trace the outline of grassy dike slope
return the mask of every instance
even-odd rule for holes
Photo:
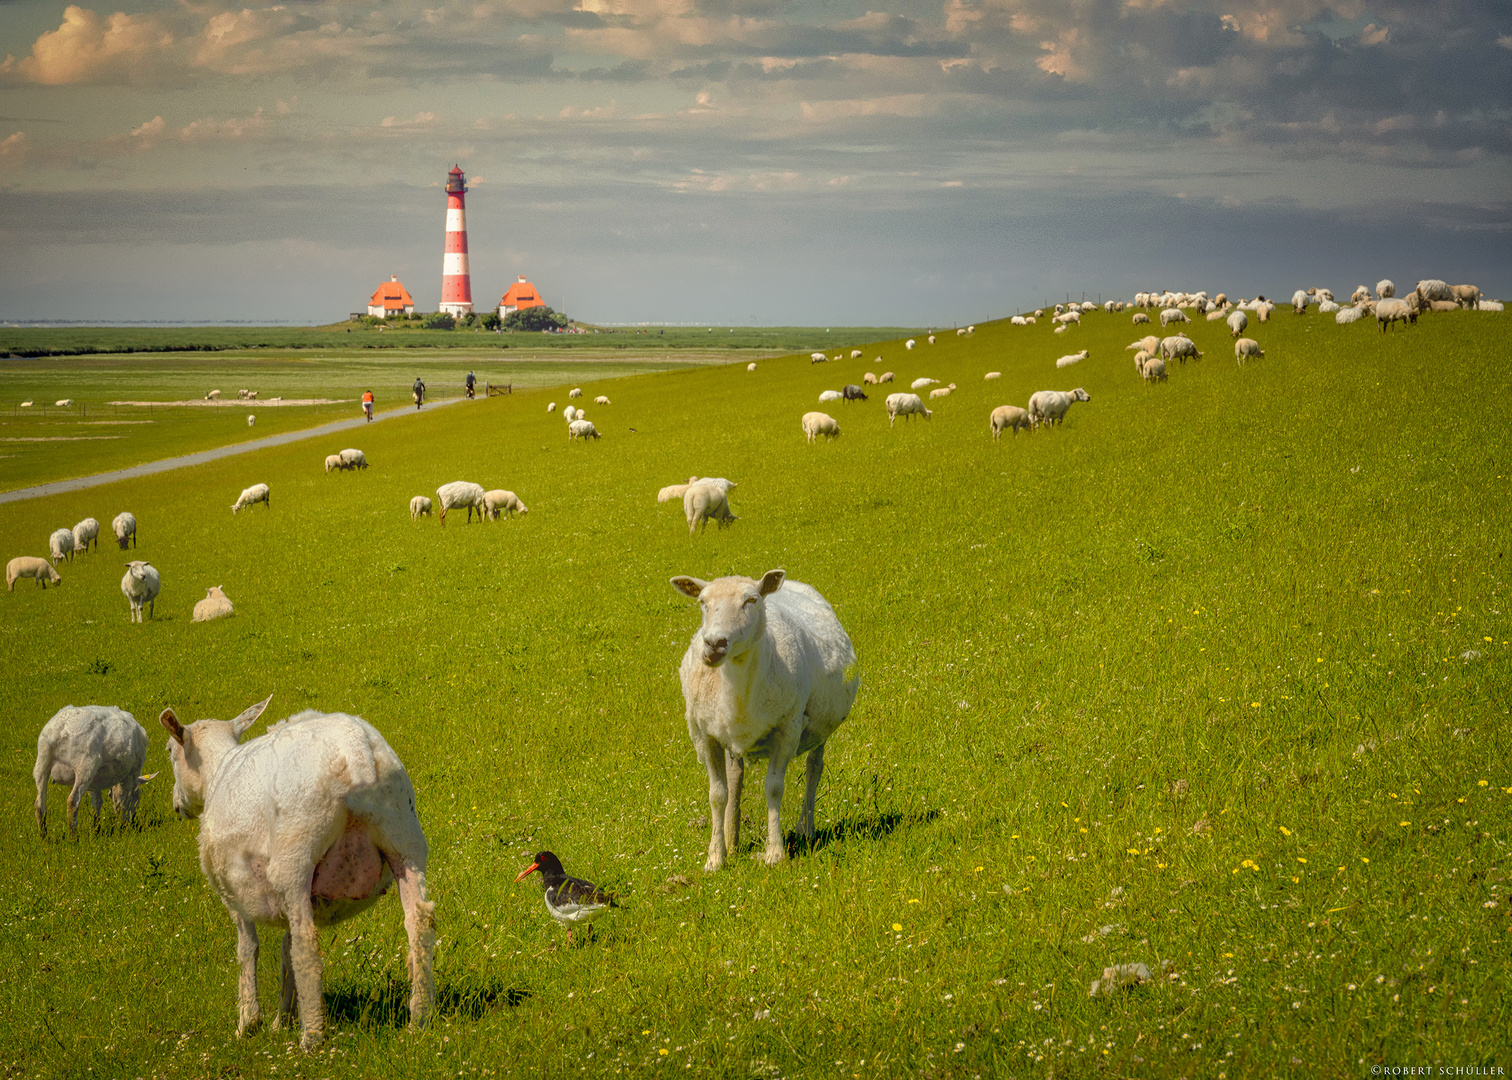
[[[717,1076],[1359,1075],[1361,1063],[1497,1064],[1506,1022],[1508,759],[1508,325],[1500,316],[1448,315],[1395,335],[1285,313],[1252,330],[1269,355],[1238,369],[1221,322],[1191,328],[1208,356],[1147,387],[1132,372],[1128,316],[1094,315],[1065,335],[999,323],[907,353],[894,341],[838,365],[800,358],[583,384],[602,441],[570,445],[544,391],[470,403],[362,433],[369,472],[326,476],[320,461],[340,446],[303,444],[136,482],[3,508],[4,554],[43,554],[50,529],[131,508],[165,587],[152,622],[128,626],[119,552],[104,547],[62,568],[62,588],[3,595],[0,855],[10,868],[0,916],[0,1059],[17,1076],[386,1076],[685,1071]],[[358,712],[387,735],[415,780],[439,919],[437,1026],[420,1036],[404,1030],[401,914],[394,900],[323,935],[333,1039],[308,1059],[284,1031],[235,1040],[235,931],[197,868],[194,826],[174,819],[166,774],[144,792],[140,829],[63,838],[55,788],[50,838],[37,839],[29,792],[36,731],[62,704],[118,703],[155,732],[158,710],[227,718],[271,691],[270,721],[307,707]],[[775,870],[745,860],[705,878],[706,782],[686,737],[676,668],[698,613],[666,580],[778,567],[826,594],[855,641],[864,681],[854,712],[830,744],[815,847]],[[798,418],[880,355],[902,384],[924,374],[961,387],[924,420],[888,428],[881,400],[827,406],[844,431],[834,444],[806,445]],[[532,883],[510,884],[529,851],[551,847],[573,871],[622,891],[626,906],[590,943],[568,947]],[[531,512],[509,523],[409,522],[407,498],[458,478],[517,491]],[[696,473],[734,478],[734,527],[689,538],[678,507],[654,503],[656,488]],[[1092,394],[1059,429],[990,442],[990,407],[1080,385]],[[1168,959],[1173,975],[1108,1001],[1086,993],[1106,964]],[[235,618],[193,626],[189,609],[214,584],[234,598]],[[264,933],[262,1003],[275,1003],[278,932]],[[227,512],[241,487],[269,482],[272,508]],[[759,784],[745,796],[747,848],[760,843]],[[1058,372],[1053,359],[1085,346],[1089,360]],[[784,819],[802,798],[794,770]],[[167,766],[155,733],[148,769]]]

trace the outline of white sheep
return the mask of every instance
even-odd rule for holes
[[[66,398],[55,401],[55,407],[69,407],[73,403],[73,399],[69,398]]]
[[[1181,335],[1164,338],[1160,343],[1160,355],[1164,360],[1180,359],[1183,365],[1188,357],[1199,359],[1204,356],[1192,340]]]
[[[74,537],[71,529],[57,529],[49,536],[49,547],[51,560],[55,564],[65,559],[72,563],[74,555]]]
[[[1447,283],[1439,279],[1426,279],[1418,282],[1415,291],[1424,302],[1439,301],[1454,302],[1456,298],[1452,289]]]
[[[683,496],[685,514],[691,535],[701,523],[706,531],[707,520],[715,519],[717,528],[723,528],[738,519],[731,511],[728,502],[728,487],[712,482],[697,482],[689,485]]]
[[[1307,291],[1300,289],[1294,292],[1292,299],[1292,306],[1295,314],[1301,315],[1305,313],[1311,299]]]
[[[1052,391],[1038,391],[1031,396],[1028,403],[1027,414],[1036,428],[1041,424],[1059,425],[1072,404],[1076,402],[1090,402],[1090,397],[1082,387],[1068,392]]]
[[[1021,428],[1033,432],[1033,426],[1026,411],[1016,406],[1003,405],[994,409],[990,415],[990,425],[994,441],[998,440],[1002,430],[1011,429],[1015,437]]]
[[[932,345],[935,344],[935,335],[932,334],[927,336],[927,343]]]
[[[1153,335],[1149,335],[1141,339],[1126,346],[1126,351],[1131,350],[1143,350],[1153,354],[1158,350],[1161,339],[1157,336]]]
[[[905,343],[905,349],[910,351],[915,348],[916,343],[916,339],[908,339]]]
[[[984,375],[984,381],[988,381],[1000,379],[1002,373],[998,371],[990,371]]]
[[[193,609],[192,622],[205,622],[234,614],[233,605],[220,586],[208,587],[206,597],[195,604]]]
[[[581,410],[576,409],[574,406],[569,405],[563,409],[563,417],[565,422],[569,425],[581,415]]]
[[[238,499],[231,509],[234,514],[244,507],[251,507],[254,503],[263,502],[270,510],[270,490],[267,484],[259,483],[243,490]]]
[[[753,372],[757,370],[757,366],[755,362],[749,362],[747,366],[747,372]]]
[[[608,397],[604,395],[595,396],[594,403],[597,405],[602,405],[607,406],[613,404]]]
[[[818,399],[821,403],[840,400],[844,397],[840,391],[828,390],[821,392]]]
[[[1476,310],[1480,311],[1495,312],[1504,312],[1504,304],[1500,301],[1481,298],[1476,305]]]
[[[1333,314],[1341,310],[1341,306],[1332,300],[1324,300],[1318,304],[1318,312],[1321,314]]]
[[[1228,314],[1226,323],[1231,332],[1231,337],[1236,338],[1240,337],[1248,325],[1248,316],[1244,311],[1234,310]]]
[[[1134,361],[1136,369],[1136,373],[1143,376],[1145,367],[1148,360],[1152,358],[1152,353],[1142,349],[1135,353]]]
[[[1254,339],[1240,338],[1235,343],[1234,351],[1237,364],[1243,365],[1247,357],[1264,357],[1265,353]]]
[[[1477,307],[1480,297],[1480,291],[1477,286],[1465,284],[1451,286],[1451,291],[1456,301],[1460,306],[1473,310]]]
[[[88,551],[92,541],[96,551],[98,547],[98,537],[100,528],[97,520],[92,517],[86,517],[74,526],[72,530],[75,551]]]
[[[1336,323],[1342,325],[1351,324],[1361,319],[1368,310],[1363,305],[1342,307],[1335,315]]]
[[[838,423],[834,418],[822,412],[813,411],[803,414],[801,421],[802,429],[806,436],[809,443],[815,442],[818,436],[823,435],[831,440],[841,435]]]
[[[966,336],[966,328],[957,328],[955,332],[957,337],[962,337]]]
[[[346,469],[367,469],[368,465],[364,452],[358,449],[349,448],[341,450],[339,455]]]
[[[257,400],[259,395],[259,391],[255,390],[249,390],[247,393],[247,400]]]
[[[705,872],[717,872],[738,848],[741,792],[746,761],[768,758],[764,787],[768,829],[762,862],[773,866],[787,858],[780,817],[787,768],[794,757],[807,754],[805,795],[797,832],[811,839],[814,833],[814,803],[822,774],[826,741],[847,717],[860,684],[854,648],[831,607],[817,591],[773,569],[759,580],[734,575],[707,581],[681,575],[670,580],[676,590],[700,601],[701,621],[679,666],[689,735],[709,777],[711,832]]]
[[[130,542],[130,546],[135,547],[137,539],[137,523],[135,517],[129,512],[122,512],[113,519],[112,528],[120,549],[125,550]]]
[[[547,409],[548,414],[553,412],[557,409],[557,404],[553,401],[548,404]]]
[[[586,442],[589,438],[597,439],[601,437],[591,421],[580,419],[576,419],[568,427],[569,437],[569,442],[581,438]]]
[[[252,414],[248,414],[246,418],[247,422],[247,426],[251,427],[255,425],[256,421],[256,417]]]
[[[1016,315],[1010,318],[1011,325],[1020,326],[1027,326],[1028,324],[1024,316],[1020,315]]]
[[[490,520],[496,520],[502,512],[507,520],[517,513],[524,515],[529,511],[514,492],[502,489],[495,489],[484,492],[484,511]]]
[[[1395,322],[1416,323],[1417,313],[1405,299],[1387,298],[1377,302],[1375,313],[1379,331],[1385,332]]]
[[[685,494],[688,486],[698,482],[698,476],[691,476],[686,483],[665,486],[659,490],[657,498],[658,503],[664,503],[675,499],[680,501]]]
[[[1077,310],[1069,310],[1063,314],[1055,317],[1054,321],[1063,325],[1080,324],[1080,312]]]
[[[205,400],[218,400],[221,396],[221,391],[217,389],[207,392]]]
[[[885,404],[889,417],[889,424],[890,428],[894,425],[897,417],[902,416],[906,417],[911,421],[912,415],[921,415],[927,420],[932,417],[932,411],[925,407],[924,402],[916,394],[908,393],[895,393],[887,396]]]
[[[822,352],[814,352],[810,354],[811,364],[824,363],[828,362],[829,359],[827,354]]]
[[[46,559],[29,556],[21,556],[9,560],[6,569],[6,580],[8,591],[14,592],[15,582],[22,578],[34,578],[44,591],[48,584],[61,584],[61,578],[51,563]]]
[[[1191,322],[1189,317],[1182,311],[1178,308],[1173,307],[1160,311],[1160,322],[1163,328],[1172,322],[1187,323]]]
[[[485,491],[479,484],[462,481],[456,481],[441,486],[437,490],[440,508],[439,515],[440,524],[444,527],[447,514],[449,510],[466,507],[468,523],[472,520],[473,510],[477,510],[480,522],[483,518],[483,502]]]
[[[852,349],[850,353],[850,358],[855,359],[860,358],[863,354],[862,349]]]
[[[569,398],[576,399],[582,397],[583,391],[579,388],[574,388],[569,391]]]
[[[1053,331],[1056,334],[1063,334],[1066,329],[1066,325],[1057,325]]]
[[[1028,325],[1034,325],[1039,314],[1038,312],[1033,316],[1025,316],[1025,323]]]
[[[1275,305],[1263,300],[1259,300],[1253,310],[1257,316],[1257,320],[1262,323],[1268,322],[1270,317],[1274,310]]]
[[[149,618],[155,613],[155,598],[160,593],[161,583],[159,572],[146,561],[133,561],[126,564],[127,570],[121,581],[121,591],[128,600],[131,609],[130,621],[139,623],[144,621],[142,609],[146,606]]]
[[[1395,298],[1395,287],[1393,282],[1388,279],[1383,279],[1376,284],[1376,294],[1379,299]]]
[[[876,385],[878,382],[878,376],[874,373],[869,371],[863,374],[863,385]]]
[[[409,506],[412,521],[416,521],[421,515],[431,515],[433,508],[432,500],[428,496],[418,495],[411,498]]]
[[[237,398],[243,400],[248,398],[250,392],[245,389],[240,389],[237,393]]]
[[[894,381],[894,373],[890,371],[887,371],[878,376],[877,382],[880,384],[890,383]]]
[[[1066,355],[1059,358],[1055,362],[1058,369],[1070,366],[1078,363],[1088,358],[1089,354],[1089,350],[1084,349],[1077,353]]]
[[[930,399],[936,399],[949,396],[956,388],[956,384],[952,383],[944,387],[939,387],[930,391]]]
[[[910,388],[916,391],[937,384],[940,380],[924,377],[914,379]]]
[[[46,837],[47,793],[49,784],[68,785],[67,818],[69,835],[76,833],[78,807],[87,793],[94,813],[94,825],[98,829],[104,791],[109,791],[117,813],[124,823],[132,824],[142,785],[153,777],[140,775],[149,745],[145,730],[131,714],[113,706],[91,705],[80,707],[69,705],[59,710],[44,726],[39,735],[33,776],[37,791],[35,811],[40,834]]]
[[[1371,295],[1368,286],[1364,285],[1360,285],[1354,291],[1351,296],[1351,304],[1358,304],[1371,300]]]
[[[297,1001],[302,1029],[301,1047],[309,1051],[323,1040],[324,1024],[318,930],[367,909],[396,882],[407,932],[410,1024],[424,1028],[433,1013],[434,905],[426,899],[427,844],[415,812],[415,792],[401,762],[377,730],[359,717],[307,710],[271,727],[265,735],[242,744],[239,739],[268,705],[267,699],[228,722],[206,719],[183,726],[170,708],[159,719],[171,736],[168,746],[175,779],[173,803],[180,816],[199,820],[199,864],[238,927],[238,1037],[253,1033],[262,1023],[257,993],[258,924],[285,927],[282,949],[282,987],[277,1023],[290,1022]]]
[[[1152,382],[1165,381],[1168,376],[1166,362],[1158,357],[1148,357],[1144,363],[1141,373],[1142,377],[1147,384]]]
[[[334,470],[345,470],[348,466],[343,461],[339,454],[327,455],[324,464],[325,472],[328,473]]]

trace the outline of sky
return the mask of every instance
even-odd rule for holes
[[[587,321],[786,325],[962,326],[1065,297],[1103,299],[1167,289],[1268,295],[1435,277],[1512,295],[1512,4],[1504,0],[439,0],[239,0],[128,0],[125,8],[0,0],[0,319],[341,320],[395,273],[426,311],[439,303],[447,169],[464,168],[474,304],[490,309],[517,275],[527,275],[553,307]]]

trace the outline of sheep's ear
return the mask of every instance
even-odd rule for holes
[[[231,721],[233,734],[239,740],[242,735],[260,716],[271,700],[272,694],[262,701],[250,707]]]
[[[692,598],[698,598],[709,583],[701,579],[680,575],[670,579],[671,585],[680,592]]]
[[[183,746],[185,730],[171,708],[165,708],[159,718],[161,724],[170,734],[173,739]]]
[[[779,590],[785,579],[785,570],[777,569],[766,573],[761,580],[758,591],[763,598]]]

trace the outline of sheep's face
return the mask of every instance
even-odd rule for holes
[[[201,720],[184,727],[171,708],[160,713],[160,722],[169,733],[167,748],[174,775],[173,803],[176,813],[187,819],[197,819],[203,813],[207,785],[225,753],[234,748],[241,736],[263,712],[271,700],[271,696],[250,707],[231,721]]]
[[[700,650],[700,658],[707,667],[717,667],[727,659],[739,663],[741,658],[760,638],[765,629],[764,598],[781,587],[786,575],[783,570],[772,570],[759,581],[741,576],[724,577],[708,582],[689,577],[671,578],[674,588],[699,601],[702,614],[702,623],[696,643]]]

